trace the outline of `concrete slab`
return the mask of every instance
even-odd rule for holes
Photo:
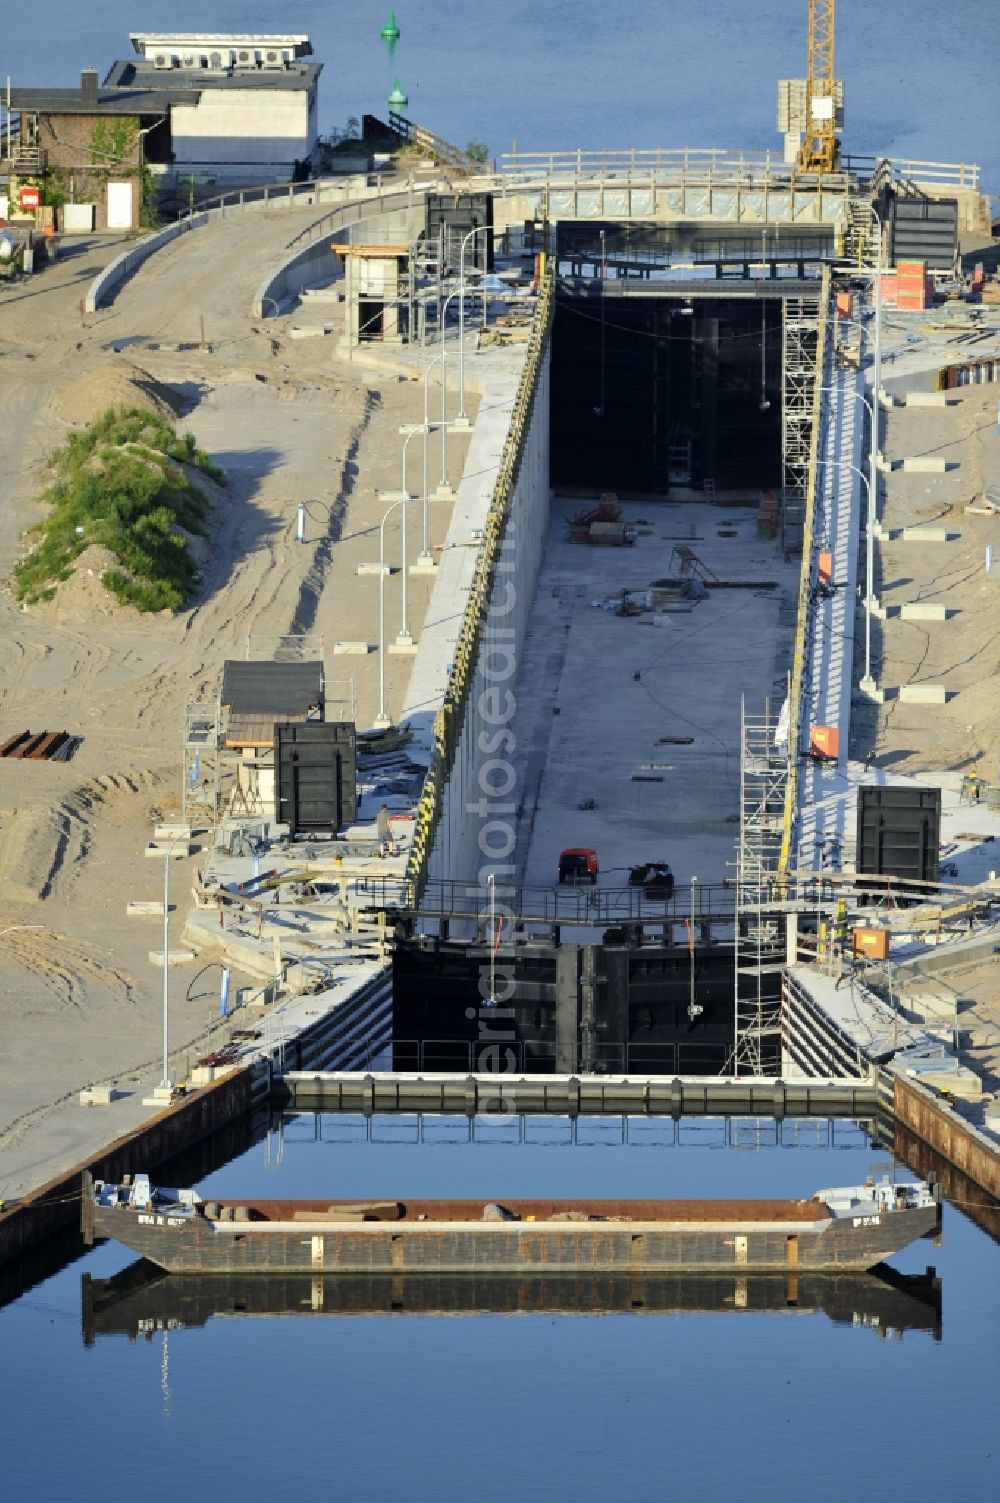
[[[193,854],[195,847],[191,844],[182,840],[175,844],[164,842],[152,841],[146,845],[144,854],[147,858],[176,860],[185,858]]]
[[[902,405],[909,408],[943,408],[957,404],[949,396],[947,392],[910,391],[904,394]]]
[[[898,540],[906,542],[929,543],[944,543],[957,540],[958,534],[954,533],[943,527],[904,527],[897,535]]]
[[[339,656],[351,655],[356,656],[365,656],[377,650],[377,644],[371,644],[361,641],[339,641],[334,643],[333,648],[334,655]]]
[[[126,917],[141,916],[157,916],[162,918],[164,911],[164,905],[162,901],[131,900],[126,904]],[[176,905],[168,903],[167,908],[168,912],[174,911]]]
[[[898,687],[897,698],[904,703],[932,705],[945,704],[947,700],[947,691],[944,685],[938,684],[911,684]]]
[[[943,621],[947,620],[948,613],[945,605],[925,602],[913,602],[899,607],[899,613],[902,619],[906,620],[927,621]]]
[[[167,951],[167,967],[175,967],[193,962],[196,958],[193,951],[185,949]],[[163,965],[163,950],[150,950],[149,955],[149,962],[160,969]]]
[[[915,473],[944,474],[950,470],[958,468],[957,462],[947,460],[939,456],[927,455],[904,457],[901,467],[904,473]]]
[[[781,626],[782,594],[794,596],[798,564],[783,561],[778,542],[756,539],[754,515],[728,514],[696,502],[625,504],[625,520],[655,517],[656,526],[633,547],[606,551],[569,542],[566,518],[581,507],[580,499],[556,499],[517,683],[528,685],[513,719],[515,789],[509,797],[523,807],[514,856],[518,877],[530,885],[553,885],[560,849],[580,844],[598,849],[602,885],[623,886],[632,863],[661,858],[670,861],[678,882],[720,883],[732,874],[738,825],[741,694],[756,714],[770,695],[781,696],[783,681],[775,666],[781,638],[791,639],[791,626]],[[669,573],[673,535],[685,534],[696,524],[698,555],[719,578],[778,582],[780,589],[712,590],[685,616],[653,612],[625,618],[602,607],[625,589],[643,590]]]
[[[104,1086],[87,1086],[79,1092],[79,1105],[84,1106],[97,1106],[110,1105],[114,1101],[116,1093],[113,1087],[104,1085]]]

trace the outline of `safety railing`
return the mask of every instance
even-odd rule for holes
[[[466,171],[476,171],[482,166],[461,149],[395,111],[389,113],[389,124],[394,133],[404,140],[417,146],[442,163]]]
[[[291,182],[234,189],[229,192],[191,206],[177,214],[179,223],[208,213],[220,218],[226,211],[245,212],[248,208],[257,205],[284,210],[301,206],[303,200],[312,201],[317,193],[329,180],[322,179],[303,182]]]
[[[652,897],[640,886],[519,885],[497,891],[497,901],[503,914],[512,915],[517,926],[557,924],[612,927],[628,923],[654,925],[687,923],[693,916],[695,923],[732,923],[735,911],[734,888],[725,884],[698,883],[677,887],[669,897]],[[359,879],[355,892],[369,896],[372,908],[401,908],[424,920],[459,919],[482,922],[490,907],[490,893],[462,881],[443,879],[425,880],[418,889],[416,881],[377,876]],[[510,938],[511,922],[505,919],[501,928],[501,942]]]
[[[500,155],[502,178],[553,178],[576,179],[626,176],[703,182],[710,178],[722,185],[748,182],[748,178],[768,180],[803,190],[835,191],[853,180],[868,181],[886,162],[893,182],[922,181],[978,189],[981,171],[977,164],[888,159],[876,156],[843,156],[836,172],[825,174],[805,173],[785,161],[782,153],[768,150],[755,153],[722,148],[675,148],[574,150],[553,152],[511,152]]]

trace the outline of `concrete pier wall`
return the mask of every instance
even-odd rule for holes
[[[429,877],[477,883],[481,867],[496,863],[503,864],[512,858],[516,788],[507,789],[513,735],[507,727],[517,695],[517,668],[523,653],[524,635],[537,580],[548,523],[549,358],[546,352],[539,371],[521,465],[510,498],[497,569],[486,599],[486,618],[442,807],[441,819],[428,866]]]
[[[897,1075],[893,1083],[893,1109],[897,1122],[914,1133],[969,1179],[1000,1201],[1000,1152],[995,1141],[967,1122],[946,1104],[940,1101],[925,1087],[910,1079]]]
[[[505,431],[494,426],[500,407],[484,388],[465,474],[485,468],[496,475],[482,536],[467,540],[476,544],[475,565],[459,588],[465,593],[465,609],[449,664],[443,705],[432,716],[429,771],[420,804],[408,876],[418,895],[428,879],[446,879],[478,885],[480,871],[512,862],[518,797],[512,762],[514,747],[510,726],[516,705],[517,671],[542,555],[549,514],[549,340],[553,300],[552,278],[545,284]],[[432,702],[429,670],[415,673],[403,719],[419,736]],[[438,588],[443,587],[447,555],[443,558]],[[432,640],[425,627],[424,643]]]
[[[23,1253],[48,1236],[79,1223],[81,1176],[86,1169],[95,1177],[119,1182],[125,1173],[154,1172],[160,1165],[247,1113],[252,1103],[252,1071],[242,1067],[207,1087],[194,1092],[41,1187],[0,1215],[0,1264]]]

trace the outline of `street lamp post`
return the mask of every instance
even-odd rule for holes
[[[163,974],[162,992],[163,1058],[163,1067],[160,1089],[167,1092],[173,1092],[169,1074],[169,882],[170,863],[175,846],[182,840],[189,840],[188,831],[181,831],[171,840],[164,857],[163,939],[163,952],[162,956]]]
[[[424,568],[433,566],[434,561],[429,551],[428,540],[428,453],[429,437],[433,426],[429,419],[429,375],[435,365],[441,364],[441,416],[439,425],[441,430],[442,473],[438,488],[438,495],[445,493],[446,475],[446,447],[447,437],[445,429],[446,379],[447,350],[443,349],[441,354],[430,361],[424,371],[424,429],[422,490],[423,496],[422,550],[417,562]],[[448,484],[447,493],[451,490]]]
[[[690,968],[690,993],[688,1011],[689,1018],[693,1021],[698,1014],[698,1010],[695,998],[695,926],[696,894],[698,879],[694,874],[691,879],[690,898],[690,923],[689,946]]]
[[[406,457],[409,443],[417,433],[423,433],[426,451],[426,435],[427,429],[426,424],[414,426],[407,434],[403,445],[400,501],[403,506],[401,526],[402,532],[401,562],[402,572],[402,616],[401,629],[396,640],[396,646],[404,648],[411,646],[413,641],[408,622],[408,587],[406,515],[405,504],[408,499],[406,484]],[[426,463],[425,465],[425,498],[426,496]]]
[[[385,619],[384,596],[385,556],[384,540],[386,520],[397,506],[405,506],[406,497],[405,490],[403,495],[391,503],[384,515],[380,524],[379,583],[379,711],[374,722],[375,727],[382,729],[392,724],[386,711],[385,690]]]
[[[465,405],[464,370],[464,325],[465,291],[464,257],[466,245],[479,233],[489,233],[490,226],[480,226],[471,230],[463,239],[460,249],[460,290],[459,325],[459,375],[460,401],[457,421],[466,426],[468,422]]]

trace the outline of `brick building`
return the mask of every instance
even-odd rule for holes
[[[317,138],[317,88],[322,65],[301,60],[313,52],[305,36],[186,34],[133,34],[134,58],[116,61],[101,85],[96,70],[83,71],[79,88],[13,88],[10,96],[16,126],[7,135],[8,214],[18,213],[22,188],[40,189],[43,202],[69,205],[65,218],[70,228],[127,229],[139,225],[143,186],[151,199],[169,202],[231,187],[289,180],[309,159]]]

